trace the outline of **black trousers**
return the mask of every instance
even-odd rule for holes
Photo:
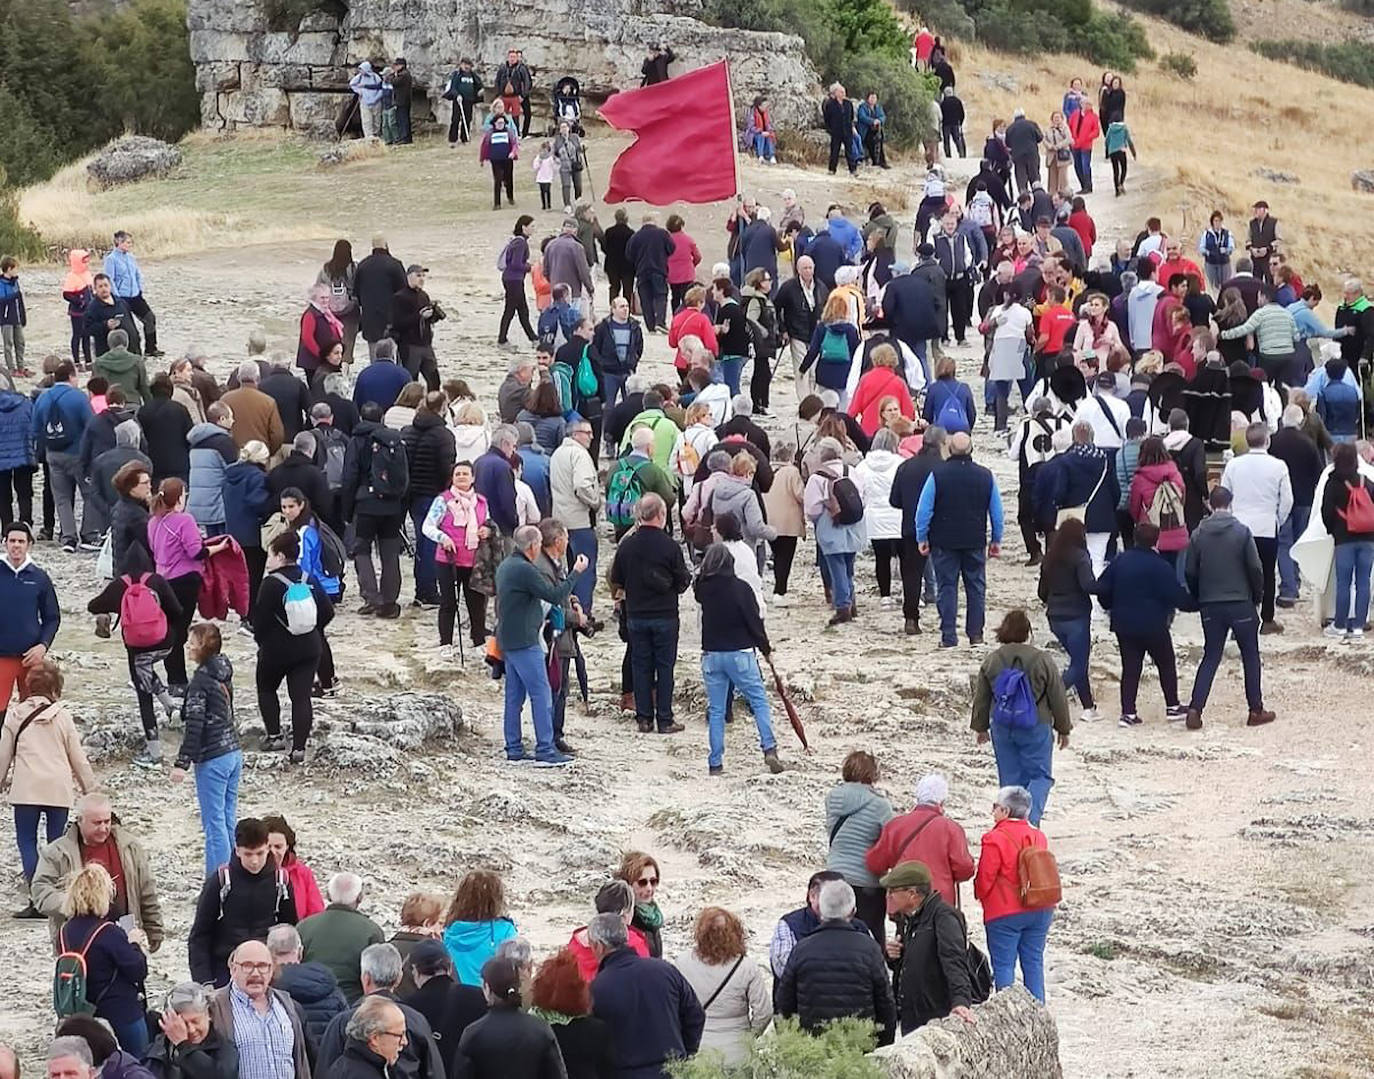
[[[1264,591],[1261,603],[1261,622],[1268,622],[1273,620],[1275,616],[1276,585],[1276,573],[1278,546],[1277,537],[1254,537],[1256,546],[1262,566]]]
[[[959,157],[964,159],[967,155],[965,139],[962,125],[956,125],[942,124],[942,131],[944,152],[946,157],[953,157],[951,146],[957,148]]]
[[[0,525],[6,528],[17,519],[31,525],[33,521],[33,478],[35,470],[33,466],[22,466],[17,468],[0,470]]]
[[[900,567],[903,590],[903,614],[905,619],[919,621],[919,607],[928,555],[921,554],[915,537],[904,536],[901,541]]]
[[[883,888],[855,886],[854,890],[856,902],[856,917],[866,925],[880,946],[885,943],[887,915],[886,908],[886,892]]]
[[[882,129],[878,127],[870,127],[867,135],[864,140],[864,145],[869,157],[870,163],[875,166],[886,167],[884,137]]]
[[[898,561],[900,570],[901,554],[901,539],[874,539],[870,541],[875,558],[875,571],[880,597],[890,597],[892,581],[892,562],[894,558]]]
[[[622,296],[629,302],[633,294],[634,276],[632,270],[627,269],[622,271],[606,271],[609,287],[609,299],[614,299]]]
[[[830,142],[828,168],[830,173],[834,174],[837,170],[838,161],[842,155],[845,159],[852,175],[856,170],[857,162],[849,159],[851,148],[851,137],[847,132],[843,135],[838,135],[832,132],[830,136]]]
[[[470,586],[472,567],[460,567],[446,562],[436,562],[437,579],[440,599],[438,619],[440,645],[452,645],[459,591],[463,592],[470,625],[470,638],[475,648],[485,647],[486,634],[485,617],[487,597]]]
[[[786,595],[788,583],[798,543],[798,537],[780,535],[770,542],[773,555],[774,583],[774,591],[776,595]]]
[[[1017,519],[1028,556],[1037,556],[1043,553],[1034,515],[1032,500],[1032,494],[1036,471],[1042,466],[1038,464],[1033,466],[1019,484],[1018,493],[1018,514]]]
[[[168,642],[170,650],[165,663],[166,672],[169,685],[185,687],[188,683],[185,659],[185,650],[189,629],[196,612],[196,604],[202,580],[200,573],[190,573],[172,579],[168,582],[181,607],[181,615],[175,619],[169,619],[170,638]]]
[[[769,406],[769,400],[772,372],[772,356],[758,356],[752,361],[753,365],[750,382],[750,394],[755,411],[766,410]]]
[[[636,282],[645,329],[650,330],[667,327],[666,309],[668,292],[666,278],[654,276],[641,276]]]
[[[521,96],[521,112],[522,114],[520,135],[522,139],[528,137],[532,116],[532,112],[530,104],[530,98],[528,94]]]
[[[291,706],[292,720],[292,750],[304,750],[313,722],[311,691],[320,662],[319,656],[286,663],[258,651],[255,679],[259,708],[268,736],[281,735],[280,704],[277,695],[281,683],[285,681]]]
[[[1127,156],[1125,151],[1115,151],[1108,156],[1112,166],[1114,186],[1118,194],[1121,190],[1127,177]]]
[[[248,619],[250,623],[258,591],[265,573],[265,565],[267,552],[261,547],[244,547],[243,552],[249,577],[249,610]],[[343,530],[337,530],[341,535]]]
[[[500,209],[501,205],[501,191],[504,186],[508,202],[514,206],[513,186],[514,160],[507,159],[503,161],[490,161],[492,171],[493,185],[494,208]]]
[[[129,310],[141,323],[146,354],[157,351],[156,329],[157,323],[155,315],[141,293],[136,296],[126,300]]]
[[[1137,695],[1145,657],[1147,653],[1155,664],[1166,705],[1172,707],[1179,704],[1176,658],[1170,633],[1167,629],[1154,635],[1117,634],[1122,670],[1120,689],[1122,715],[1135,715],[1137,710]]]
[[[670,314],[675,314],[681,309],[687,292],[693,286],[693,282],[688,282],[670,285]]]
[[[505,301],[499,324],[498,343],[505,344],[512,320],[518,316],[521,327],[532,344],[536,340],[537,336],[530,322],[530,315],[524,281],[503,281]]]
[[[969,275],[950,279],[947,285],[948,309],[955,339],[958,343],[963,344],[972,317],[974,306],[974,290],[972,280]]]
[[[448,139],[451,144],[459,142],[468,143],[472,129],[473,111],[473,103],[463,98],[458,98],[453,104],[448,134]]]
[[[320,631],[321,649],[321,654],[316,670],[316,680],[320,686],[326,688],[334,686],[337,681],[335,665],[331,647],[324,631]]]
[[[401,348],[401,361],[414,380],[419,380],[422,376],[429,393],[439,389],[440,381],[436,356],[431,346],[407,345]]]

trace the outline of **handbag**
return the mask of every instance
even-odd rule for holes
[[[1066,521],[1073,520],[1085,522],[1087,508],[1096,496],[1104,481],[1111,461],[1104,461],[1102,474],[1093,489],[1087,501],[1081,505],[1061,508],[1056,515],[1056,528],[1062,526]]]
[[[1059,163],[1069,163],[1072,159],[1072,155],[1070,150],[1065,148],[1058,148],[1055,152],[1055,160]]]
[[[108,529],[106,533],[99,552],[96,563],[97,577],[104,579],[112,579],[114,575],[112,547],[112,529]]]
[[[711,995],[702,1005],[702,1009],[703,1013],[707,1011],[731,980],[743,961],[744,955],[740,955],[737,959],[724,979],[717,988]]]
[[[978,1004],[986,1002],[991,996],[994,984],[993,972],[988,957],[966,935],[967,947],[967,959],[969,967],[971,995],[973,1003]]]

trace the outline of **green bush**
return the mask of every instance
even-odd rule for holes
[[[772,1034],[752,1041],[747,1063],[733,1068],[721,1064],[719,1055],[708,1051],[688,1060],[671,1063],[668,1070],[673,1079],[815,1079],[884,1079],[885,1071],[866,1055],[876,1046],[876,1032],[872,1022],[850,1019],[833,1022],[815,1036],[802,1031],[794,1019],[776,1021]]]
[[[836,75],[856,103],[871,90],[877,90],[887,118],[885,138],[896,146],[913,146],[936,135],[930,106],[939,79],[916,72],[906,58],[900,60],[878,54],[868,54],[849,57]]]
[[[1236,29],[1227,0],[1125,0],[1126,5],[1141,12],[1159,17],[1189,32],[1219,43],[1228,43],[1234,38]]]
[[[7,185],[7,179],[4,169],[0,166],[0,254],[17,256],[22,259],[41,259],[46,253],[42,239],[38,232],[20,221],[17,200],[14,193]]]
[[[43,180],[57,168],[61,160],[52,131],[39,125],[27,104],[4,83],[0,83],[0,172],[7,172],[15,186],[24,186]]]
[[[1253,50],[1270,59],[1286,62],[1327,75],[1338,80],[1369,88],[1374,88],[1374,52],[1364,42],[1347,42],[1331,45],[1289,39],[1260,41],[1250,44]]]
[[[1196,76],[1198,68],[1195,59],[1191,54],[1170,52],[1160,57],[1159,65],[1162,69],[1183,79],[1190,80]]]

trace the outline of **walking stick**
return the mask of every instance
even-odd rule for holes
[[[341,142],[344,136],[347,132],[355,110],[359,107],[359,97],[354,93],[352,100],[341,125],[339,125],[336,135],[336,142]]]
[[[459,110],[460,129],[462,134],[463,141],[467,142],[471,140],[471,133],[470,126],[467,115],[467,109],[464,108],[465,100],[460,98],[455,100],[454,104]]]
[[[586,175],[587,188],[592,201],[595,203],[596,199],[589,161],[584,145],[580,149]]]

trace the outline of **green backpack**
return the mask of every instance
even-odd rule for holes
[[[848,337],[842,323],[826,325],[819,352],[819,361],[824,364],[838,364],[849,365],[852,359]]]
[[[578,365],[575,380],[575,389],[579,398],[585,399],[597,396],[600,388],[598,380],[589,357],[589,345],[584,345]]]
[[[87,996],[87,970],[86,955],[96,938],[113,923],[106,921],[96,927],[80,951],[69,951],[65,938],[65,924],[59,931],[58,943],[59,953],[56,960],[53,982],[53,1005],[56,1016],[60,1019],[76,1015],[93,1015],[99,1002],[90,1002]]]
[[[606,517],[616,528],[629,527],[634,524],[634,506],[644,492],[639,473],[641,466],[649,462],[633,461],[628,455],[619,459],[608,478],[606,501]]]

